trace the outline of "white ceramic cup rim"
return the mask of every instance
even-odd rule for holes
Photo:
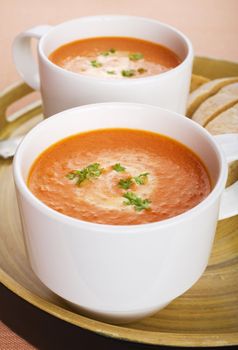
[[[162,79],[169,75],[173,74],[180,70],[182,70],[185,65],[193,59],[193,49],[191,41],[180,31],[174,27],[165,23],[161,22],[157,20],[144,17],[135,16],[115,15],[101,15],[99,16],[88,16],[82,17],[68,21],[66,21],[53,27],[42,36],[39,42],[38,51],[40,56],[44,62],[46,64],[52,69],[59,72],[67,74],[68,76],[72,76],[79,79],[92,80],[99,80],[105,83],[110,84],[137,84],[143,81],[150,81],[156,79]],[[108,78],[86,75],[69,71],[53,63],[47,56],[44,51],[44,44],[47,39],[48,35],[59,28],[71,23],[80,21],[80,22],[100,19],[125,20],[135,19],[139,21],[145,21],[149,23],[153,23],[162,26],[168,30],[180,36],[187,48],[187,54],[186,56],[179,65],[161,74],[156,74],[151,76],[141,77],[134,79],[116,79],[112,77]]]
[[[185,117],[175,112],[166,110],[156,106],[134,103],[107,102],[87,105],[77,107],[58,113],[43,121],[32,129],[25,137],[19,146],[15,155],[13,164],[14,178],[18,189],[29,202],[40,211],[48,216],[52,216],[57,220],[75,226],[86,226],[88,230],[107,233],[111,234],[111,233],[119,231],[129,234],[135,232],[139,232],[148,234],[149,230],[159,229],[159,227],[164,227],[177,224],[182,221],[190,219],[206,209],[220,195],[224,189],[228,171],[226,159],[213,138],[205,129],[188,118],[186,123],[192,123],[194,128],[205,137],[209,139],[216,154],[218,159],[220,172],[216,183],[211,191],[206,198],[194,207],[183,213],[176,216],[161,221],[150,223],[134,225],[112,225],[89,222],[68,216],[57,211],[49,207],[37,198],[29,189],[23,177],[21,169],[21,164],[24,157],[25,147],[28,139],[32,134],[37,133],[40,128],[48,123],[63,117],[67,117],[67,113],[76,112],[83,109],[102,108],[106,106],[140,107],[145,108],[168,112],[172,114],[174,118],[185,118]],[[94,130],[93,125],[91,130]]]

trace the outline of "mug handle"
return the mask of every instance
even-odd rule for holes
[[[31,46],[31,39],[34,38],[39,39],[53,27],[49,25],[40,25],[42,26],[37,26],[30,29],[19,34],[14,40],[12,49],[14,62],[16,66],[18,72],[22,77],[25,82],[31,87],[36,90],[40,90],[40,80],[39,76],[38,65],[35,61],[32,53]]]
[[[219,220],[225,219],[234,216],[238,214],[238,181],[232,185],[225,189],[222,195],[221,199],[219,215]],[[223,134],[221,135],[215,135],[214,137],[220,147],[225,155],[228,163],[233,161],[238,160],[238,134]]]

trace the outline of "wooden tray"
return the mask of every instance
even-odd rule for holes
[[[0,182],[1,186],[0,199],[0,235],[1,239],[0,252],[0,278],[5,286],[21,297],[37,307],[57,317],[75,325],[106,336],[137,342],[149,344],[183,346],[213,346],[238,345],[238,216],[219,222],[215,242],[210,260],[209,265],[201,279],[187,292],[155,315],[135,323],[123,326],[117,326],[87,318],[74,312],[58,297],[51,292],[39,281],[30,268],[25,250],[11,170],[11,160],[0,160]],[[23,133],[43,118],[40,102],[35,102],[9,116],[7,122],[5,117],[7,109],[13,102],[32,92],[26,84],[20,83],[6,90],[0,97],[0,139]],[[195,58],[194,73],[213,78],[227,76],[238,75],[238,64],[204,58]]]

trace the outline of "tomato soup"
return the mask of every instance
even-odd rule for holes
[[[86,221],[103,224],[124,225],[141,224],[153,222],[173,217],[186,211],[195,206],[205,198],[211,190],[211,183],[207,170],[199,158],[189,149],[180,143],[168,137],[152,132],[129,129],[100,129],[93,131],[82,133],[66,138],[48,148],[36,159],[29,173],[28,185],[33,194],[48,206],[57,211],[66,215]]]
[[[175,53],[166,47],[155,43],[139,39],[126,37],[97,37],[93,38],[84,39],[68,43],[60,47],[50,54],[49,58],[52,62],[61,67],[72,72],[94,76],[110,78],[137,78],[159,74],[169,70],[177,66],[181,61]]]

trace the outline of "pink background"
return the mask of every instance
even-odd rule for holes
[[[185,33],[191,40],[194,46],[195,55],[214,57],[229,60],[238,61],[238,0],[63,0],[1,0],[0,7],[0,90],[6,87],[10,84],[20,79],[14,67],[11,54],[11,47],[14,37],[20,32],[35,25],[44,24],[56,24],[73,18],[90,15],[105,14],[122,14],[143,16],[153,18],[169,24],[176,27]],[[29,345],[22,339],[9,329],[2,324],[0,327],[0,348],[6,350],[19,349],[34,349]],[[13,312],[12,317],[21,317]]]

